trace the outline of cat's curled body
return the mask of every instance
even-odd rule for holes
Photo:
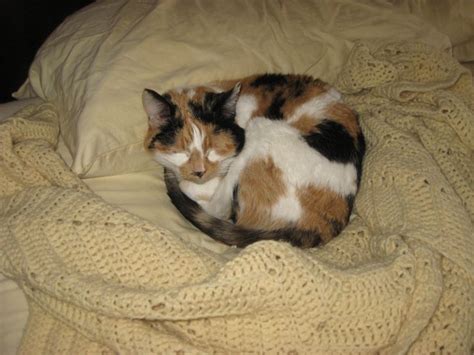
[[[326,83],[306,75],[262,74],[238,80],[218,82],[209,85],[169,91],[162,96],[151,90],[145,90],[143,96],[144,107],[149,117],[149,127],[145,146],[166,169],[165,178],[170,198],[183,215],[200,229],[215,239],[230,245],[242,247],[259,240],[269,239],[284,240],[301,247],[312,247],[328,241],[339,233],[347,223],[360,180],[365,144],[356,113],[341,101],[341,95]]]

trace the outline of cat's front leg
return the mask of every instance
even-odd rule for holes
[[[210,200],[203,203],[201,205],[206,212],[211,215],[217,218],[224,219],[228,219],[230,215],[231,211],[232,201],[232,193],[229,195],[228,190],[224,185],[220,184],[215,193]]]
[[[229,219],[232,211],[232,205],[235,185],[238,185],[239,177],[242,170],[245,166],[246,161],[244,157],[239,157],[234,160],[227,173],[222,179],[220,183],[218,184],[216,189],[210,200],[202,206],[207,213],[215,217],[222,219]]]

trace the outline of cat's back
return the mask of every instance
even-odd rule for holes
[[[236,110],[236,120],[240,126],[247,128],[247,135],[255,136],[255,140],[262,141],[276,139],[278,143],[274,145],[275,149],[285,149],[289,146],[284,137],[287,133],[290,141],[296,136],[305,143],[304,150],[311,149],[330,162],[354,165],[359,174],[356,179],[358,184],[360,178],[361,160],[365,150],[365,142],[360,126],[357,112],[343,102],[341,94],[334,88],[321,80],[305,75],[281,74],[263,74],[248,77],[241,80],[241,91]],[[257,118],[261,120],[257,125],[263,129],[257,130],[253,121]],[[302,149],[292,155],[305,156]],[[230,81],[225,84],[230,87],[239,81]]]
[[[358,188],[361,171],[361,162],[365,147],[356,112],[342,102],[341,95],[328,84],[308,76],[293,75],[266,74],[242,79],[241,95],[237,104],[236,119],[241,126],[246,127],[247,139],[242,158],[250,162],[242,172],[236,198],[241,202],[236,224],[254,228],[263,227],[268,229],[295,228],[301,231],[311,231],[323,241],[327,241],[339,233],[348,220],[352,207],[352,202]],[[318,240],[309,238],[308,240],[293,240],[292,244],[310,246]]]

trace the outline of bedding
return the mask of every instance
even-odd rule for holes
[[[23,332],[28,314],[28,308],[25,296],[21,290],[14,281],[7,278],[0,272],[0,352],[5,355],[14,354],[19,345],[19,341]],[[7,119],[21,109],[27,106],[40,103],[42,100],[36,98],[14,101],[8,103],[0,104],[0,123]]]
[[[83,178],[105,176],[153,168],[154,164],[148,156],[143,154],[143,128],[147,122],[141,103],[141,92],[145,86],[160,91],[180,86],[206,83],[215,80],[243,77],[259,72],[290,72],[307,73],[332,83],[354,43],[360,39],[374,47],[388,36],[393,40],[418,40],[441,49],[450,49],[449,39],[431,26],[411,15],[395,11],[390,4],[377,1],[358,1],[338,0],[329,2],[307,1],[192,1],[184,3],[177,1],[132,1],[121,0],[99,2],[78,12],[55,31],[39,50],[31,66],[28,80],[15,96],[24,98],[34,94],[56,104],[60,114],[61,135],[72,158],[72,169]]]
[[[223,352],[390,353],[469,352],[473,343],[473,178],[472,153],[474,132],[472,75],[449,56],[450,39],[419,18],[395,11],[393,6],[380,1],[294,2],[259,2],[241,1],[217,2],[133,1],[101,1],[69,18],[45,43],[32,65],[28,80],[15,96],[22,98],[38,96],[48,102],[19,112],[0,128],[0,271],[17,283],[28,299],[29,316],[19,353],[104,353]],[[370,142],[362,185],[351,223],[341,236],[321,249],[302,251],[278,242],[260,242],[244,250],[222,246],[196,230],[176,213],[166,196],[160,169],[142,154],[141,141],[147,121],[140,104],[140,93],[146,85],[158,90],[260,71],[306,72],[334,83],[361,113],[363,129]]]
[[[423,19],[432,24],[440,31],[448,35],[452,44],[452,48],[453,56],[462,62],[469,62],[474,61],[474,2],[470,0],[457,0],[441,1],[419,0],[389,0],[393,5],[407,13],[413,14]]]
[[[471,74],[448,55],[423,45],[384,45],[373,53],[363,45],[355,47],[337,81],[338,87],[361,113],[361,122],[369,143],[364,175],[356,204],[356,214],[341,236],[321,249],[302,251],[283,243],[268,241],[254,244],[229,259],[192,243],[182,234],[173,233],[110,204],[97,196],[67,167],[54,150],[58,133],[56,107],[50,103],[23,110],[0,128],[2,146],[1,201],[1,271],[17,281],[29,300],[30,315],[20,351],[42,353],[126,352],[130,353],[240,351],[335,353],[339,352],[428,353],[433,352],[468,353],[472,345],[473,313],[473,257],[472,218],[474,210],[472,184],[473,90]]]

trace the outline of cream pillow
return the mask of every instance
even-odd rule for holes
[[[162,91],[173,87],[247,75],[258,72],[287,72],[308,73],[330,82],[334,80],[355,41],[362,40],[375,44],[389,40],[419,40],[441,48],[449,48],[449,40],[429,25],[416,18],[394,11],[393,6],[376,1],[316,1],[305,0],[280,2],[242,0],[136,1],[114,0],[94,3],[68,18],[48,39],[40,49],[31,67],[28,80],[17,93],[16,97],[38,96],[57,104],[61,114],[61,137],[72,160],[72,169],[82,177],[104,176],[152,168],[156,166],[143,151],[142,142],[147,124],[141,104],[141,91],[146,87]]]
[[[409,13],[414,14],[434,25],[440,31],[448,35],[452,43],[453,49],[453,55],[460,61],[474,61],[474,0],[440,0],[436,1],[430,0],[390,0],[395,6]]]

